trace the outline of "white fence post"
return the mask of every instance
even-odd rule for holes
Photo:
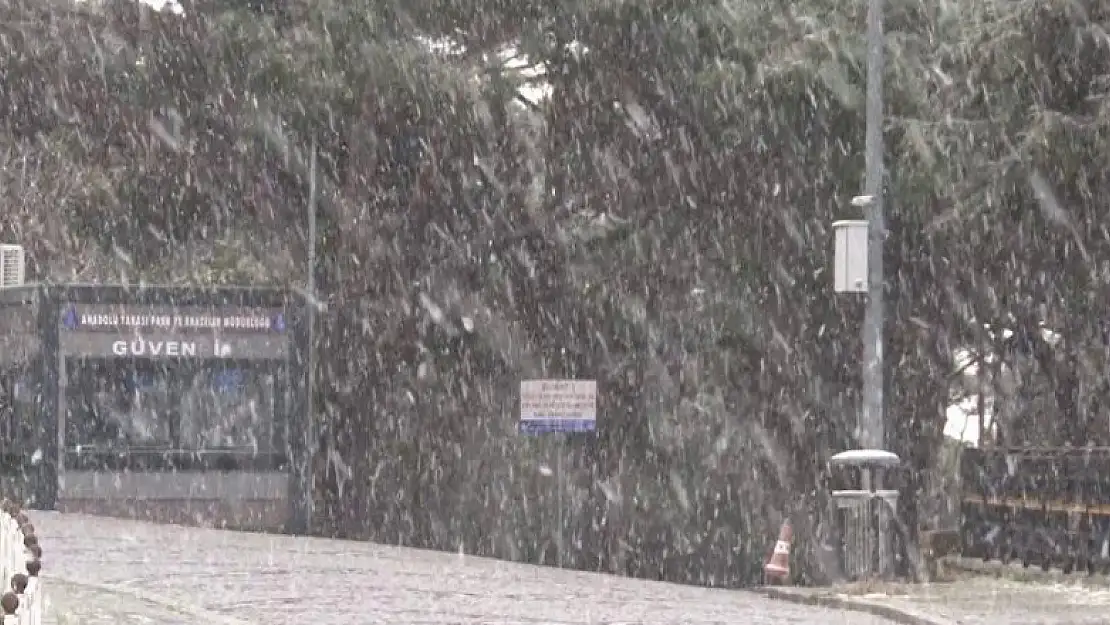
[[[0,595],[0,611],[2,615],[2,625],[42,625],[43,588],[40,577],[42,551],[33,525],[17,504],[5,499],[0,504],[0,572],[5,580],[9,580],[9,590]]]

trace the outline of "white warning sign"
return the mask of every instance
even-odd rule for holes
[[[595,380],[530,380],[520,382],[520,431],[533,434],[551,432],[587,432],[596,430],[597,406],[597,384]]]

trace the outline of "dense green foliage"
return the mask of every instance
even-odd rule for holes
[[[0,214],[0,236],[30,245],[35,277],[54,280],[249,281],[303,285],[309,150],[319,146],[320,289],[330,304],[320,334],[321,423],[356,470],[339,494],[321,495],[320,531],[522,559],[552,561],[556,496],[538,466],[563,452],[570,473],[567,558],[579,566],[719,585],[751,582],[783,515],[794,516],[800,537],[813,536],[826,506],[819,491],[828,454],[851,447],[857,399],[861,301],[830,293],[831,221],[855,217],[847,203],[862,185],[863,4],[823,0],[781,4],[718,0],[672,1],[326,0],[306,4],[189,1],[180,15],[120,0],[102,4],[7,0],[0,1],[0,192],[10,209]],[[908,494],[921,492],[936,461],[958,348],[1001,356],[991,363],[1030,371],[1021,392],[1048,395],[1040,416],[1021,408],[999,416],[1009,441],[1052,433],[1036,426],[1064,416],[1064,435],[1083,443],[1106,395],[1102,330],[1110,241],[1100,216],[1106,191],[1106,5],[1099,2],[956,0],[943,3],[894,2],[888,7],[887,128],[890,180],[888,375],[892,447],[912,463]],[[515,435],[516,384],[536,376],[597,378],[603,431],[595,440],[526,440]],[[529,101],[526,88],[546,80],[550,96]],[[1051,345],[1037,329],[1045,322],[1064,340]],[[540,78],[519,69],[520,57],[544,69]],[[908,523],[918,525],[915,497],[907,497]],[[1015,328],[1010,338],[990,334],[983,326]]]

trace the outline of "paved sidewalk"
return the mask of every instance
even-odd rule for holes
[[[595,623],[653,625],[783,625],[889,625],[890,621],[878,617],[768,599],[752,592],[715,590],[541,567],[428,551],[383,546],[366,543],[231,532],[40,512],[31,515],[47,551],[47,595],[58,594],[58,625],[65,625],[66,610],[77,610],[82,602],[103,605],[110,596],[131,597],[111,609],[129,605],[133,617],[145,605],[150,611],[140,620],[146,625],[183,625],[182,614],[194,614],[190,623],[232,624],[311,623],[323,612],[329,625],[390,623],[432,625],[583,625]]]
[[[924,584],[875,583],[826,588],[785,588],[763,589],[764,595],[805,604],[853,609],[882,616],[905,625],[1091,625],[1110,622],[1110,589],[1093,588],[1076,583],[1036,583],[1003,579],[991,576],[957,574],[953,581]]]

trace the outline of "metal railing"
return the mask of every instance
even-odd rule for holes
[[[1056,567],[1068,573],[1076,569],[1098,572],[1110,570],[1110,468],[1110,448],[1000,448],[963,450],[961,457],[961,533],[965,556],[1008,562],[1012,560],[1048,569]]]
[[[0,611],[2,615],[2,625],[40,625],[43,621],[43,589],[40,577],[42,552],[34,527],[19,505],[5,499],[0,502],[0,577],[10,581],[9,589],[0,596]]]

